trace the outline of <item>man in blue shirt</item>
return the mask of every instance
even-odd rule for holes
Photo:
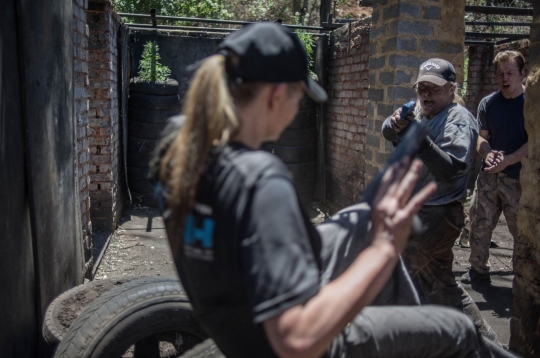
[[[521,159],[528,155],[527,135],[524,125],[524,88],[521,82],[525,76],[524,59],[520,52],[512,51],[505,51],[498,54],[494,60],[499,91],[484,98],[480,103],[478,110],[478,118],[480,129],[477,145],[477,150],[483,159],[481,170],[477,182],[475,199],[471,208],[475,213],[471,220],[471,227],[470,240],[471,252],[469,260],[471,266],[461,278],[462,283],[470,283],[490,279],[489,249],[493,230],[496,226],[501,212],[505,215],[509,230],[515,240],[517,236],[517,213],[519,200],[521,193],[519,178],[521,167]]]

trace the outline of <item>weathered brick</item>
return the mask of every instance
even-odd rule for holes
[[[418,69],[420,65],[429,58],[424,56],[404,55],[391,55],[389,59],[390,65],[398,67],[405,67],[413,69]]]
[[[370,88],[368,93],[368,97],[370,100],[377,101],[382,101],[384,98],[384,91],[380,89],[374,89]]]
[[[439,20],[441,17],[441,12],[442,8],[439,6],[424,6],[423,9],[423,16],[421,16],[425,19],[432,20]]]
[[[413,88],[409,88],[400,86],[396,86],[394,91],[394,95],[396,100],[403,100],[404,103],[417,96],[415,91]]]
[[[374,70],[384,67],[386,63],[386,57],[384,56],[380,56],[382,57],[371,57],[369,60],[369,69],[373,71]]]
[[[392,105],[385,104],[381,103],[380,102],[377,106],[377,108],[378,114],[384,117],[387,117],[391,115],[394,111],[394,109]],[[372,128],[376,131],[378,130],[376,128]],[[375,122],[379,122],[381,121],[377,121]]]
[[[406,37],[398,36],[396,40],[396,49],[399,51],[417,51],[417,39],[414,37]]]
[[[457,54],[463,52],[463,45],[461,44],[452,43],[447,41],[433,40],[423,40],[421,44],[422,52],[426,53],[439,54]]]
[[[391,32],[394,33],[406,34],[428,36],[433,36],[433,27],[430,23],[418,21],[413,21],[401,20],[399,21],[395,21],[390,24]]]
[[[381,138],[380,136],[372,135],[368,134],[366,137],[366,144],[374,148],[378,148],[380,145]]]
[[[420,6],[416,4],[412,4],[404,2],[399,3],[399,10],[400,14],[407,14],[414,18],[418,18],[420,11]]]
[[[370,33],[370,37],[371,39],[375,39],[380,36],[386,36],[386,27],[382,25],[377,27],[375,26],[373,27]]]
[[[383,72],[379,74],[379,80],[382,84],[387,85],[394,84],[395,80],[395,76],[393,72]]]
[[[396,80],[395,84],[397,85],[406,84],[410,83],[411,79],[414,76],[411,74],[409,74],[401,70],[397,70],[396,75]]]
[[[399,9],[399,4],[395,4],[383,9],[383,21],[385,21],[391,19],[397,18],[399,14],[400,8]]]

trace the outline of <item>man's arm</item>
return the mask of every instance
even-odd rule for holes
[[[325,286],[314,296],[306,302],[292,307],[274,317],[262,322],[269,341],[276,354],[282,357],[320,357],[331,342],[362,309],[373,301],[391,275],[401,253],[406,245],[413,217],[427,199],[437,189],[433,182],[408,201],[421,169],[421,162],[415,161],[409,170],[401,163],[397,163],[386,172],[382,180],[374,202],[378,204],[372,208],[371,245],[363,251],[343,274]]]
[[[489,134],[490,133],[486,130],[480,130],[479,132],[479,136],[477,142],[477,151],[481,156],[481,157],[485,159],[487,155],[491,152],[491,148],[488,142]]]
[[[491,167],[496,163],[497,159],[497,151],[493,151],[488,141],[489,136],[489,132],[486,130],[480,130],[477,142],[477,151],[480,155],[485,161],[487,167]]]
[[[436,179],[441,180],[448,180],[452,178],[467,168],[467,164],[459,160],[444,151],[439,147],[428,137],[425,142],[418,155],[423,162]]]

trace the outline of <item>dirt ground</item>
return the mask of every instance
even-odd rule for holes
[[[95,279],[102,279],[110,277],[133,276],[145,277],[152,276],[177,277],[169,247],[167,241],[163,221],[157,210],[152,208],[137,206],[133,206],[126,211],[117,230],[113,233],[101,262],[95,274]]]
[[[112,235],[102,260],[96,272],[95,279],[101,279],[113,277],[134,276],[144,277],[149,276],[177,277],[166,238],[163,221],[156,209],[135,206],[126,211],[119,227]],[[477,303],[484,317],[497,333],[502,344],[509,344],[509,320],[512,315],[512,255],[513,241],[507,228],[505,220],[501,218],[492,238],[500,247],[491,249],[491,284],[485,283],[478,285],[463,285]],[[454,248],[454,270],[457,280],[465,272],[469,265],[468,260],[470,249],[456,246]],[[315,223],[321,222],[324,218],[324,207],[319,205],[312,205],[309,209],[312,218]]]

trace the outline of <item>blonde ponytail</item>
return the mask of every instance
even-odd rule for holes
[[[184,125],[166,153],[160,168],[160,179],[171,192],[167,203],[171,211],[173,221],[180,225],[194,204],[198,183],[203,172],[210,152],[214,145],[224,145],[239,130],[239,122],[235,113],[233,99],[229,91],[225,71],[225,58],[221,55],[214,55],[203,61],[193,78],[186,96],[183,112],[186,117]]]

